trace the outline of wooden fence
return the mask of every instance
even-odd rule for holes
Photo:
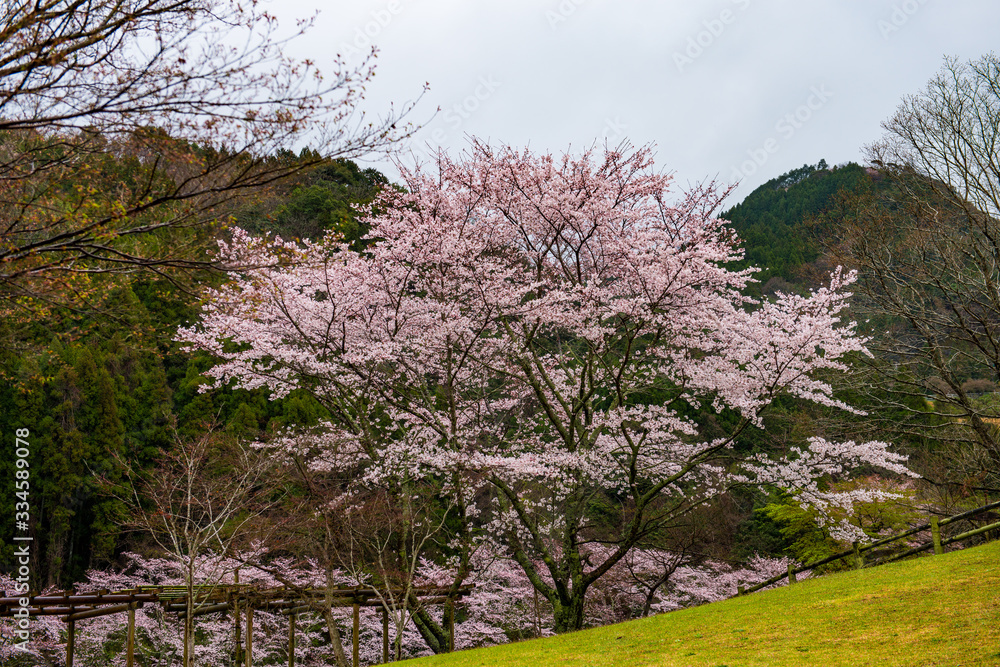
[[[296,618],[297,614],[333,607],[353,607],[352,662],[354,667],[359,667],[359,615],[361,607],[382,607],[383,664],[389,662],[389,622],[385,599],[414,599],[418,605],[446,605],[452,607],[447,615],[448,649],[454,651],[454,604],[473,590],[474,586],[469,585],[456,588],[425,586],[408,590],[378,590],[360,586],[332,589],[260,589],[244,584],[194,585],[192,601],[193,617],[233,611],[235,642],[238,654],[234,659],[234,665],[253,667],[253,610],[279,611],[288,617],[288,666],[294,667]],[[148,603],[159,604],[166,612],[177,613],[182,619],[187,611],[188,588],[184,586],[140,586],[139,588],[120,591],[101,590],[83,593],[67,591],[28,596],[0,592],[0,618],[16,616],[25,601],[27,616],[51,615],[60,616],[67,625],[66,667],[73,667],[76,621],[127,612],[126,665],[133,667],[135,646],[135,610]],[[245,646],[241,645],[241,612],[245,619]]]
[[[946,545],[964,540],[994,530],[1000,530],[1000,521],[953,536],[942,538],[941,527],[1000,508],[1000,502],[995,502],[946,518],[931,517],[928,523],[921,524],[901,533],[864,545],[854,541],[852,549],[841,552],[812,563],[795,567],[789,563],[787,572],[770,578],[749,588],[738,587],[738,595],[748,594],[767,587],[787,578],[790,584],[796,583],[796,575],[841,559],[853,557],[855,568],[860,569],[866,565],[864,554],[878,548],[917,534],[930,529],[932,536],[931,541],[878,561],[872,561],[869,565],[879,565],[891,562],[933,549],[935,554],[942,554]]]

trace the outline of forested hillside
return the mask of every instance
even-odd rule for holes
[[[746,254],[739,267],[754,266],[763,269],[756,275],[760,283],[758,293],[772,294],[776,291],[806,287],[813,288],[820,285],[831,268],[829,261],[818,261],[831,239],[820,238],[812,224],[826,211],[834,207],[835,197],[841,190],[854,191],[863,182],[871,179],[864,168],[854,163],[829,167],[823,159],[815,165],[807,165],[771,179],[751,192],[743,201],[722,213],[721,217],[731,222],[733,228],[743,241]]]
[[[254,439],[286,424],[309,425],[318,419],[322,409],[304,392],[272,401],[264,391],[226,390],[199,394],[203,372],[214,363],[206,354],[185,352],[172,340],[178,326],[194,324],[199,314],[198,290],[220,282],[224,276],[205,270],[183,289],[170,281],[145,278],[105,283],[95,312],[76,312],[64,307],[51,307],[31,323],[8,318],[1,326],[5,340],[0,391],[0,427],[10,432],[31,423],[35,501],[34,534],[37,541],[35,572],[40,586],[67,586],[82,579],[88,569],[112,566],[124,548],[136,548],[145,537],[127,532],[128,512],[120,500],[110,496],[103,483],[125,484],[116,457],[128,461],[141,470],[148,470],[159,453],[169,450],[177,439],[191,438],[212,428],[238,438]],[[233,222],[256,232],[289,238],[316,237],[333,230],[352,243],[363,234],[353,204],[366,204],[387,181],[375,170],[361,170],[350,160],[322,163],[278,188],[267,188],[235,209]],[[3,535],[13,535],[15,496],[2,495]],[[0,460],[0,473],[13,477],[14,459]],[[214,252],[215,238],[203,237],[199,248]],[[2,543],[8,559],[14,547],[9,538]],[[216,238],[228,239],[226,228],[219,227]]]

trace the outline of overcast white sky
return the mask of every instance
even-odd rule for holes
[[[736,203],[762,182],[806,163],[862,161],[861,146],[881,136],[880,122],[890,116],[903,96],[919,92],[949,54],[967,60],[1000,49],[1000,3],[995,0],[688,0],[326,0],[311,34],[296,43],[295,55],[324,63],[337,54],[364,53],[372,42],[380,49],[375,80],[368,90],[365,108],[374,114],[417,97],[425,81],[431,85],[411,119],[425,124],[413,147],[442,146],[459,153],[469,135],[539,151],[575,151],[605,140],[656,144],[657,166],[675,173],[680,186],[717,177],[727,183],[743,181],[729,203]],[[267,8],[287,24],[316,10],[316,0],[273,0]],[[371,165],[394,177],[394,169],[384,160]]]

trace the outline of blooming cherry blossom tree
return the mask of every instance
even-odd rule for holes
[[[222,250],[237,266],[255,266],[209,296],[202,325],[179,332],[182,339],[221,358],[210,376],[245,388],[268,387],[277,397],[304,386],[329,408],[330,466],[362,466],[357,484],[378,485],[390,480],[434,480],[448,498],[456,544],[469,545],[476,529],[499,539],[552,611],[557,633],[584,626],[586,593],[638,545],[737,482],[801,488],[807,501],[830,502],[815,480],[862,463],[903,472],[902,460],[881,443],[831,443],[818,439],[776,458],[748,457],[733,446],[747,425],[760,425],[763,411],[780,394],[847,411],[822,374],[845,369],[847,355],[867,352],[852,323],[840,320],[854,275],[835,271],[829,285],[807,296],[783,295],[760,304],[742,295],[754,272],[726,268],[742,255],[735,235],[714,215],[725,193],[704,185],[669,202],[670,177],[654,170],[650,149],[589,151],[580,156],[536,155],[474,142],[460,161],[441,155],[436,172],[404,171],[407,191],[386,190],[369,215],[372,243],[361,253],[350,252],[336,237],[300,245],[236,234]],[[695,416],[710,410],[732,416],[728,433],[705,438]]]

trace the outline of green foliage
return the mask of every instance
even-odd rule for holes
[[[756,489],[737,489],[733,492],[743,503],[751,508],[737,527],[735,533],[734,545],[731,556],[734,560],[745,561],[755,555],[778,558],[790,554],[791,542],[774,519],[762,510],[780,496],[765,493]]]
[[[788,555],[802,563],[810,563],[820,560],[843,550],[843,545],[832,539],[827,531],[819,524],[819,514],[815,509],[802,507],[790,496],[786,495],[757,511],[765,518],[773,523],[778,529],[787,546],[785,550]],[[845,564],[837,562],[824,567],[824,569],[843,569]]]
[[[318,238],[331,231],[337,233],[348,243],[359,244],[368,230],[360,221],[356,207],[369,204],[383,187],[388,186],[388,179],[375,169],[361,169],[351,160],[333,160],[314,168],[302,176],[292,189],[279,198],[270,198],[237,214],[236,223],[254,234],[272,233],[287,239]]]
[[[803,287],[814,287],[815,278],[825,278],[823,269],[810,270],[809,265],[820,259],[822,244],[811,232],[806,222],[816,217],[832,205],[835,194],[842,189],[853,189],[867,178],[865,169],[854,163],[828,169],[824,159],[816,165],[806,165],[770,180],[753,191],[743,201],[722,214],[743,241],[746,258],[734,268],[753,266],[763,269],[755,276],[761,283],[751,290],[757,297],[777,290],[798,292]]]
[[[850,548],[850,544],[831,538],[829,527],[832,523],[844,521],[859,529],[872,541],[902,532],[924,519],[913,505],[914,490],[906,484],[875,476],[828,483],[829,490],[842,493],[861,489],[895,495],[894,498],[856,502],[850,511],[831,506],[823,517],[816,509],[799,505],[794,496],[784,493],[778,494],[767,504],[754,513],[777,527],[786,545],[784,553],[803,563],[813,563]],[[847,568],[853,564],[837,561],[818,568],[818,572]],[[884,550],[880,555],[904,549],[906,544],[895,543]]]
[[[177,272],[165,266],[151,272],[49,274],[40,293],[63,296],[46,301],[22,297],[7,284],[0,291],[0,434],[29,428],[31,533],[34,538],[33,588],[82,580],[85,569],[105,566],[131,545],[120,529],[126,518],[121,504],[106,492],[108,483],[127,495],[118,457],[143,472],[180,438],[193,438],[214,427],[240,439],[256,439],[276,429],[296,425],[314,425],[328,413],[303,391],[277,401],[264,392],[224,388],[205,392],[203,374],[214,362],[208,355],[186,353],[172,338],[178,326],[195,324],[201,311],[196,291],[220,284],[227,276],[207,270]],[[170,169],[157,168],[149,146],[163,146],[171,155],[156,155],[161,162],[181,153],[205,160],[226,157],[219,151],[175,140],[154,128],[137,131],[126,147],[111,147],[108,139],[87,135],[96,150],[65,160],[67,147],[33,133],[3,133],[7,143],[66,168],[51,173],[41,194],[28,190],[41,224],[49,217],[70,216],[75,224],[107,216],[96,235],[122,251],[140,256],[186,258],[200,266],[232,220],[228,203],[196,214],[219,216],[215,224],[170,226],[135,237],[116,236],[117,230],[193,217],[192,203],[180,200],[119,216],[121,201],[164,196],[177,188]],[[352,205],[369,203],[389,181],[375,169],[362,169],[349,160],[320,161],[318,155],[308,149],[297,155],[284,151],[265,160],[296,176],[279,181],[263,181],[241,193],[235,221],[259,233],[272,232],[290,238],[317,236],[332,229],[350,242],[360,242],[365,232]],[[0,496],[0,568],[12,566],[15,498],[9,487]],[[0,477],[13,480],[14,460],[0,456]]]

